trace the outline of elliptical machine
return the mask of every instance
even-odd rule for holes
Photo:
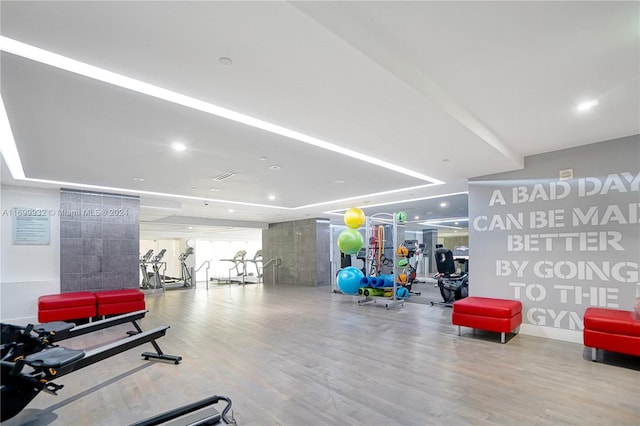
[[[435,259],[438,272],[437,284],[444,302],[431,302],[431,305],[441,305],[451,307],[455,301],[468,297],[468,288],[469,282],[468,277],[468,273],[456,274],[456,269],[452,251],[446,248],[436,248]]]
[[[180,281],[184,287],[192,287],[192,275],[186,263],[186,259],[194,253],[194,249],[191,247],[187,247],[186,251],[179,255],[179,260],[181,264],[181,277]]]
[[[146,289],[150,288],[150,278],[149,273],[147,269],[147,266],[149,263],[153,254],[154,249],[149,249],[146,254],[140,257],[139,262],[140,269],[142,276],[142,280],[140,286],[141,289]]]
[[[153,274],[149,280],[149,287],[155,289],[164,288],[165,284],[164,280],[161,274],[161,269],[163,264],[162,260],[166,252],[166,249],[162,249],[153,259],[151,263],[152,264]]]

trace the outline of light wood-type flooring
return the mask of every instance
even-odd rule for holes
[[[605,353],[599,356],[603,362],[590,362],[590,351],[578,344],[522,335],[508,336],[506,344],[499,344],[499,334],[464,329],[461,338],[450,322],[451,308],[409,303],[398,309],[386,310],[381,304],[358,306],[358,297],[332,293],[329,289],[263,285],[214,285],[207,291],[201,283],[198,289],[146,295],[148,314],[140,323],[145,330],[163,324],[170,325],[167,335],[157,341],[165,353],[183,356],[181,365],[143,360],[139,353],[154,350],[148,343],[58,379],[65,386],[57,396],[41,393],[24,411],[2,425],[126,425],[163,411],[216,394],[231,397],[238,425],[506,425],[640,425],[640,363],[637,358]],[[66,347],[91,348],[120,338],[132,327],[123,325],[63,342]]]

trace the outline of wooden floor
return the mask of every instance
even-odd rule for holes
[[[240,425],[495,425],[640,425],[640,367],[636,358],[604,354],[603,362],[590,362],[590,352],[581,345],[522,335],[510,336],[504,345],[499,344],[499,334],[464,329],[462,338],[450,323],[451,308],[407,303],[401,309],[387,310],[378,305],[357,306],[358,297],[335,294],[328,289],[257,285],[213,287],[146,296],[149,313],[142,323],[144,330],[163,324],[171,325],[166,336],[157,341],[166,353],[184,357],[181,365],[141,360],[140,352],[153,349],[149,343],[59,379],[65,386],[57,396],[42,393],[21,413],[4,425],[125,425],[168,409],[216,394],[231,397],[236,421]],[[64,342],[67,347],[86,348],[119,338],[131,327],[123,325]]]

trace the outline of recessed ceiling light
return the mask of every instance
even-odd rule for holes
[[[442,202],[438,205],[443,208],[448,206],[448,203],[446,202]]]
[[[275,198],[275,195],[270,195],[268,196],[269,200],[275,200],[276,196]]]
[[[214,192],[218,192],[221,190],[217,188],[211,188],[210,191]]]
[[[181,152],[186,150],[186,145],[182,144],[184,143],[176,142],[172,142],[171,145],[172,149],[176,151]]]
[[[133,180],[138,182],[142,182],[146,179],[138,177],[134,177]]]
[[[234,211],[234,209],[229,209],[228,211],[229,213],[233,213]]]
[[[414,215],[414,219],[418,220],[420,217],[416,215],[415,217]]]
[[[599,105],[599,101],[594,99],[590,100],[580,103],[576,108],[578,111],[583,112],[589,110],[594,107],[598,105]]]
[[[267,159],[268,158],[263,156],[258,159],[261,161],[266,161]]]
[[[191,226],[189,226],[188,229],[191,230],[194,228]]]
[[[282,166],[276,165],[273,165],[269,166],[269,169],[272,170],[279,170],[283,167]]]
[[[339,184],[345,183],[344,182],[344,180],[335,180],[334,183]]]
[[[455,221],[457,222],[454,222],[454,225],[459,225],[459,222]]]

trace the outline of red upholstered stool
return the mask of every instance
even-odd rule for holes
[[[633,318],[633,312],[629,311],[607,308],[602,308],[590,307],[585,310],[584,319],[584,328],[583,333],[584,345],[592,348],[592,360],[596,361],[596,349],[600,349],[608,351],[623,353],[631,355],[640,356],[640,321]]]
[[[458,335],[460,335],[460,327],[464,326],[501,333],[501,343],[505,343],[505,333],[513,332],[516,335],[522,322],[522,305],[520,301],[514,300],[501,299],[481,297],[469,297],[458,300],[453,303],[452,321],[453,325],[458,325]]]
[[[120,290],[107,290],[94,293],[97,301],[97,315],[101,316],[133,312],[146,309],[145,308],[144,292],[136,289],[122,289]]]
[[[61,321],[84,318],[91,318],[96,316],[96,299],[93,293],[89,292],[70,292],[54,295],[46,295],[38,297],[38,322],[43,323],[55,321]]]

